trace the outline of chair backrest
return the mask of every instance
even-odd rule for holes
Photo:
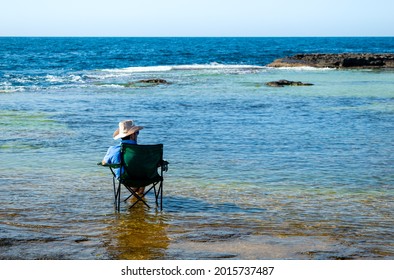
[[[147,145],[139,145],[127,144],[123,143],[121,147],[122,159],[122,166],[124,167],[124,171],[121,178],[125,180],[148,180],[159,176],[158,172],[158,168],[163,159],[163,144]]]

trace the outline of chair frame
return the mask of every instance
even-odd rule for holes
[[[163,144],[147,145],[138,145],[140,147],[145,147],[147,148],[156,146],[161,148],[161,153],[157,168],[160,168],[160,173],[157,173],[157,177],[156,177],[150,181],[142,187],[150,187],[141,195],[140,195],[134,191],[131,187],[125,184],[126,182],[125,178],[121,175],[117,180],[114,169],[119,168],[122,170],[126,170],[126,166],[124,160],[124,154],[123,152],[126,147],[136,146],[136,145],[121,143],[121,164],[98,164],[109,168],[113,176],[112,180],[113,182],[114,200],[115,210],[120,211],[121,191],[122,184],[131,194],[127,198],[123,200],[125,202],[134,196],[137,199],[133,203],[129,208],[133,207],[140,201],[149,208],[151,207],[142,199],[153,189],[154,190],[155,200],[156,207],[160,207],[161,212],[163,208],[163,182],[164,180],[163,173],[167,172],[169,163],[163,159]],[[127,182],[134,179],[131,177],[127,177]]]

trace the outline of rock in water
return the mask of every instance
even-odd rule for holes
[[[321,68],[355,69],[371,69],[390,68],[394,68],[394,54],[371,54],[341,53],[339,54],[299,54],[292,56],[278,59],[267,65],[269,67],[294,67],[307,66]]]
[[[144,80],[140,80],[133,82],[129,82],[125,84],[120,84],[126,87],[137,87],[152,86],[161,85],[165,84],[166,85],[171,83],[163,79],[146,79]]]
[[[145,80],[140,80],[136,83],[140,83],[155,84],[168,84],[170,83],[163,79],[147,79]]]
[[[266,84],[267,86],[276,87],[293,86],[310,86],[314,84],[309,83],[305,83],[298,81],[297,81],[279,80],[278,81],[274,81],[268,82]]]

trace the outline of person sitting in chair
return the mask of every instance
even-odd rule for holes
[[[120,149],[122,143],[133,144],[137,145],[137,139],[139,132],[144,127],[135,125],[133,120],[126,120],[119,122],[119,127],[113,134],[114,140],[121,139],[121,143],[115,146],[110,146],[107,151],[107,152],[102,161],[102,165],[109,164],[119,164],[121,161],[121,156]],[[145,188],[132,188],[137,194],[142,195]],[[114,169],[114,171],[117,178],[119,178],[121,173],[120,168]]]

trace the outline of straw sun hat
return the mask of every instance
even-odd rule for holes
[[[141,126],[137,126],[135,125],[133,120],[127,120],[119,122],[119,128],[114,132],[113,137],[115,140],[118,139],[128,136],[144,128]]]

